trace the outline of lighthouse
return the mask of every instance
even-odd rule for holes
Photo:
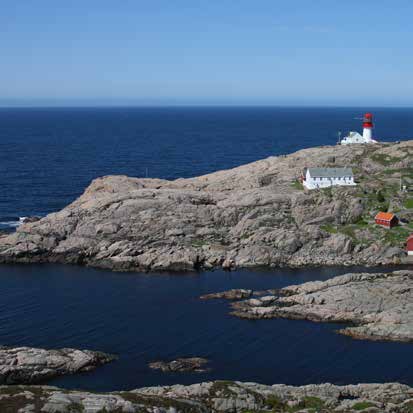
[[[349,133],[349,135],[342,139],[340,143],[345,145],[348,144],[356,144],[377,143],[377,141],[373,139],[373,115],[370,113],[365,113],[363,117],[363,134],[353,131]]]
[[[366,142],[370,142],[373,141],[373,115],[370,113],[365,113],[363,119],[363,137]]]

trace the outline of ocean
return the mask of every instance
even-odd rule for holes
[[[222,300],[199,301],[200,295],[232,288],[268,289],[313,280],[323,280],[345,272],[366,270],[362,268],[320,268],[220,271],[185,274],[165,274],[119,273],[75,266],[51,265],[0,265],[0,345],[21,345],[53,348],[66,347],[85,348],[118,354],[119,360],[88,373],[51,380],[48,384],[101,391],[127,389],[160,384],[191,383],[215,379],[230,379],[268,383],[304,384],[330,382],[339,384],[363,382],[399,381],[413,385],[413,344],[361,341],[335,334],[340,325],[288,320],[240,320],[229,315],[228,303]],[[361,130],[360,116],[368,109],[375,115],[376,135],[379,140],[391,141],[413,138],[413,109],[347,108],[267,108],[94,108],[0,109],[0,229],[13,230],[21,216],[42,215],[59,210],[79,196],[92,179],[103,175],[118,174],[167,178],[189,177],[233,167],[273,155],[288,153],[307,147],[337,143],[337,131]],[[151,361],[201,355],[210,359],[212,370],[204,373],[166,374],[150,370],[147,365]]]

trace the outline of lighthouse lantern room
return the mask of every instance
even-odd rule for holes
[[[363,138],[368,142],[373,140],[373,136],[372,132],[373,128],[373,115],[370,113],[366,113],[363,118]]]
[[[370,112],[363,115],[363,133],[362,135],[357,132],[351,131],[349,135],[342,139],[340,143],[342,144],[371,143],[378,143],[373,137],[373,116]]]

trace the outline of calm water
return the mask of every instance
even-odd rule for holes
[[[400,381],[413,385],[413,345],[357,341],[333,333],[339,326],[298,321],[278,320],[245,321],[228,316],[228,304],[223,301],[198,301],[200,294],[234,288],[265,289],[334,276],[349,271],[342,268],[292,270],[216,272],[189,275],[125,274],[68,266],[0,265],[0,343],[6,345],[25,345],[52,348],[67,346],[100,350],[118,354],[120,359],[91,373],[53,380],[52,384],[96,390],[128,389],[148,385],[196,382],[213,379],[234,379],[273,383],[305,384],[330,381],[336,383]],[[188,177],[232,167],[272,155],[291,152],[304,147],[335,143],[337,131],[360,130],[360,115],[366,110],[372,110],[376,116],[377,136],[389,140],[413,137],[413,109],[286,109],[288,108],[118,109],[0,109],[0,229],[12,228],[19,216],[45,214],[60,209],[79,196],[93,178],[108,174],[121,174],[167,178]],[[158,359],[172,359],[180,356],[203,356],[211,359],[213,371],[200,374],[167,375],[149,370],[146,363]]]
[[[62,378],[51,382],[56,385],[97,390],[131,389],[135,387],[160,384],[190,383],[213,379],[234,379],[267,383],[284,383],[299,384],[325,382],[343,383],[397,381],[413,384],[413,345],[406,344],[357,341],[334,333],[338,325],[285,320],[241,320],[228,315],[228,303],[222,300],[202,301],[197,298],[202,294],[232,288],[277,288],[290,284],[325,278],[345,272],[342,268],[293,270],[214,272],[182,276],[170,275],[117,274],[106,271],[75,267],[47,265],[41,266],[2,265],[0,269],[1,286],[0,303],[0,343],[8,345],[29,345],[49,348],[66,346],[95,349],[118,354],[120,359],[91,373]],[[181,356],[204,356],[212,361],[213,370],[209,373],[191,374],[164,374],[149,370],[146,363],[159,359],[172,359]]]

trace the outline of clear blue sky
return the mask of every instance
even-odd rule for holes
[[[380,105],[413,105],[413,2],[408,0],[210,0],[0,0],[0,105],[129,104],[144,105],[197,104]]]

